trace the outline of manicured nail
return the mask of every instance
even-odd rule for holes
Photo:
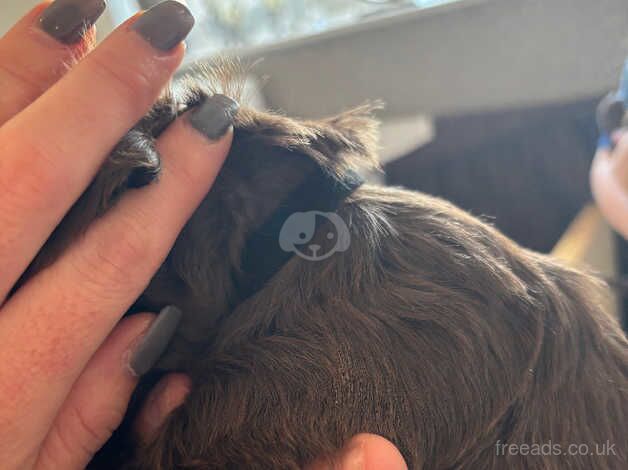
[[[56,0],[43,12],[40,18],[40,25],[43,30],[54,38],[64,43],[69,44],[79,42],[83,37],[86,32],[96,21],[102,14],[106,8],[106,0]]]
[[[165,351],[170,341],[174,335],[181,320],[182,315],[182,311],[172,305],[163,309],[149,328],[142,339],[140,343],[133,352],[129,363],[130,371],[137,376],[142,376],[152,369],[155,364]]]
[[[223,136],[233,124],[233,120],[239,109],[239,104],[231,98],[221,94],[215,94],[207,99],[199,106],[192,111],[189,118],[193,127],[211,140],[216,140]]]
[[[142,36],[146,41],[159,50],[166,51],[170,50],[176,46],[185,39],[194,26],[195,20],[188,8],[178,1],[171,0],[167,0],[153,7],[144,13],[134,24],[132,28]]]

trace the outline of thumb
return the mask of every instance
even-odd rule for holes
[[[307,470],[407,470],[408,468],[400,452],[391,442],[380,436],[369,434],[359,434],[350,440],[340,452],[331,459],[320,459],[313,464],[307,467]]]
[[[83,469],[95,454],[106,442],[121,422],[138,379],[129,366],[129,358],[139,339],[148,329],[155,319],[155,315],[145,314],[138,314],[122,320],[91,359],[84,371],[72,388],[42,446],[35,469]]]

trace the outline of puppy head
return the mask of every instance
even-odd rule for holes
[[[155,310],[170,304],[178,305],[185,313],[181,333],[190,342],[205,342],[217,319],[240,301],[234,287],[242,274],[241,267],[243,249],[249,236],[254,233],[310,174],[320,169],[339,179],[349,171],[378,168],[376,156],[378,126],[372,115],[378,104],[368,104],[328,119],[304,121],[291,119],[277,113],[259,111],[246,106],[239,66],[223,62],[177,84],[169,97],[183,109],[192,107],[215,92],[225,94],[241,102],[242,106],[235,119],[233,147],[214,185],[183,231],[169,256],[138,303],[137,308]],[[342,227],[337,227],[331,220],[332,236],[315,254],[310,251],[306,255],[320,256],[327,252],[342,251],[345,244]],[[290,232],[292,225],[288,224],[276,243],[287,251],[296,253],[301,243],[291,237],[304,235]],[[321,217],[331,219],[333,214],[321,213]],[[316,227],[312,226],[311,240]]]

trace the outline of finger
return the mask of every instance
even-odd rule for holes
[[[615,148],[612,155],[613,160],[612,163],[614,172],[620,182],[626,189],[628,192],[628,132],[625,130],[621,130],[618,134]]]
[[[18,468],[73,469],[83,468],[92,454],[101,447],[121,421],[137,379],[130,371],[125,363],[131,349],[153,321],[155,315],[139,314],[124,320],[115,329],[92,358],[81,376],[76,382],[54,423],[45,437],[43,444],[31,436],[19,445],[15,445],[17,452],[12,453],[13,465],[9,462],[2,462],[9,468]],[[31,449],[30,454],[36,458],[37,465],[23,460],[26,449]]]
[[[20,414],[40,417],[42,426],[53,419],[69,388],[120,316],[139,296],[171,248],[182,227],[206,194],[228,153],[233,133],[224,108],[220,108],[224,118],[213,117],[225,135],[219,141],[211,141],[193,128],[188,117],[176,120],[158,141],[158,149],[163,157],[163,171],[159,183],[124,195],[115,208],[94,223],[83,236],[60,257],[55,264],[36,275],[8,300],[0,318],[0,362],[4,365],[1,374],[11,379],[12,389],[24,389],[23,393],[15,394],[0,387],[0,415],[11,415],[15,421],[21,421]],[[215,100],[209,100],[197,113],[202,116],[207,106],[217,112]]]
[[[0,128],[0,301],[25,269],[61,218],[84,190],[114,145],[126,131],[146,113],[182,59],[183,47],[180,42],[192,27],[193,19],[183,4],[170,0],[125,23],[76,67],[36,101]]]
[[[628,131],[626,128],[622,128],[613,132],[611,136],[612,144],[617,145],[622,138],[628,133]]]
[[[157,386],[152,390],[135,423],[135,431],[142,442],[147,443],[151,441],[156,435],[159,429],[171,413],[183,404],[191,389],[191,380],[187,375],[181,374],[170,374],[161,380]]]
[[[593,163],[592,170],[600,171],[601,165],[608,165],[608,171],[613,174],[617,183],[628,191],[628,133],[626,129],[620,129],[611,134],[611,141],[613,145],[612,150],[607,149],[606,153],[603,148],[599,148]],[[593,176],[593,172],[590,174]]]
[[[307,470],[407,470],[408,468],[400,452],[391,442],[380,436],[369,434],[360,434],[351,439],[343,449],[335,456],[330,459],[322,459],[307,467]]]
[[[66,73],[70,66],[86,54],[92,47],[95,41],[95,30],[92,26],[105,10],[105,0],[57,0],[52,5],[48,2],[40,4],[34,8],[9,31],[0,41],[0,88],[3,92],[0,96],[0,126],[31,103]]]
[[[154,315],[142,314],[132,316],[122,321],[109,336],[103,345],[95,354],[73,387],[44,442],[36,468],[47,469],[83,469],[96,451],[101,448],[121,422],[138,379],[128,367],[128,359],[139,340],[155,319]]]

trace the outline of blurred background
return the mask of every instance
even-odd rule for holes
[[[385,101],[381,145],[385,174],[378,177],[383,183],[409,187],[447,198],[478,216],[483,216],[526,247],[560,256],[575,264],[584,263],[620,283],[628,269],[627,244],[612,233],[590,205],[588,171],[598,137],[593,115],[598,100],[616,86],[621,68],[628,53],[628,4],[621,0],[187,0],[198,21],[190,40],[185,68],[217,54],[237,55],[251,61],[263,59],[254,69],[250,80],[255,106],[279,109],[292,116],[314,118],[332,114],[374,98]],[[157,0],[109,0],[108,14],[98,25],[101,37],[134,12],[152,6]],[[0,9],[0,35],[35,2],[31,0],[3,0]],[[622,295],[612,299],[620,316],[626,309]]]

